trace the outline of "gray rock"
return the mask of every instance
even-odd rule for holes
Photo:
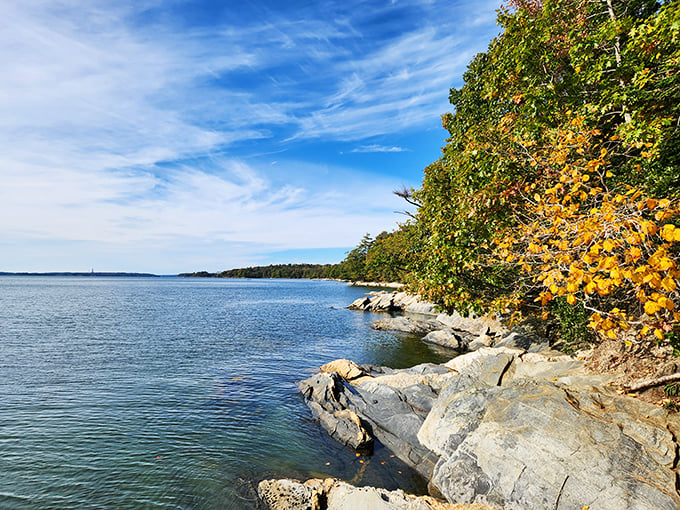
[[[571,509],[586,506],[603,510],[636,509],[680,509],[680,499],[676,490],[676,474],[673,470],[677,446],[665,423],[664,411],[648,404],[582,388],[565,389],[550,382],[516,381],[508,386],[490,386],[466,374],[443,390],[418,434],[420,442],[441,455],[433,474],[432,483],[450,502],[482,502],[510,509]]]
[[[354,301],[348,308],[355,310],[378,312],[406,312],[424,315],[436,315],[435,305],[431,303],[421,300],[418,296],[402,292],[391,292],[381,291],[379,292],[373,292],[371,296],[360,298]]]
[[[509,333],[508,328],[502,324],[499,320],[487,316],[477,317],[473,315],[469,316],[463,316],[456,312],[449,314],[439,314],[435,319],[445,326],[453,330],[464,331],[476,337],[481,335],[498,336],[504,336]]]
[[[303,483],[295,480],[263,480],[258,486],[258,493],[262,501],[267,505],[270,510],[304,510],[495,510],[490,507],[483,505],[454,505],[437,500],[429,496],[416,496],[405,493],[401,490],[390,491],[382,488],[364,487],[356,487],[345,482],[329,478],[324,480],[316,479],[309,480]]]
[[[422,340],[425,342],[436,344],[461,352],[467,351],[468,343],[466,339],[450,330],[445,330],[441,329],[428,333]]]
[[[520,348],[532,352],[536,352],[550,348],[549,347],[549,343],[546,339],[535,335],[518,332],[512,332],[494,344],[494,347],[501,347]]]
[[[505,372],[516,357],[525,352],[519,349],[483,347],[473,352],[454,358],[445,364],[446,368],[460,374],[466,374],[489,385],[499,385]]]
[[[351,448],[359,452],[370,453],[373,447],[373,439],[357,415],[353,412],[347,409],[331,412],[327,411],[318,403],[310,400],[308,404],[313,413],[320,423],[330,436],[342,444]]]
[[[437,398],[438,391],[453,374],[442,365],[424,364],[404,370],[390,370],[383,375],[359,377],[351,381],[351,385],[344,383],[335,372],[317,374],[298,384],[312,411],[318,416],[323,427],[334,437],[345,444],[352,445],[348,438],[358,437],[358,431],[349,425],[338,426],[335,419],[340,418],[347,422],[345,414],[338,415],[339,411],[348,410],[355,414],[366,431],[370,430],[371,436],[380,441],[393,451],[395,455],[426,477],[430,476],[438,457],[418,442],[417,434],[427,414]]]
[[[433,320],[424,320],[422,321],[403,316],[399,316],[380,320],[371,325],[372,328],[378,330],[393,331],[402,332],[419,335],[424,335],[442,327]]]
[[[347,409],[348,401],[344,392],[344,387],[337,373],[331,372],[323,372],[297,384],[312,412],[329,435],[341,443],[355,450],[363,452],[371,452],[373,445],[373,438],[366,426],[355,413]]]

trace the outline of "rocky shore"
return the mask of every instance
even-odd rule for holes
[[[258,494],[270,509],[421,509],[470,508],[571,510],[680,509],[678,469],[680,420],[666,409],[619,394],[610,385],[616,374],[590,374],[582,360],[551,350],[546,340],[521,330],[510,330],[497,320],[438,314],[432,306],[406,294],[380,292],[354,302],[351,309],[409,314],[380,320],[374,327],[421,334],[427,340],[464,352],[442,365],[424,364],[405,369],[359,365],[349,360],[337,360],[321,367],[321,372],[297,384],[321,426],[335,439],[356,451],[370,452],[374,441],[379,441],[429,480],[429,492],[434,498],[409,496],[400,491],[354,487],[334,479],[307,481],[263,481]]]

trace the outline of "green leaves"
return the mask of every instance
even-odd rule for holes
[[[489,246],[525,221],[530,223],[531,205],[522,191],[528,186],[539,191],[553,188],[567,166],[584,159],[583,140],[567,138],[557,146],[554,132],[569,132],[575,118],[593,135],[593,144],[606,152],[607,175],[597,169],[587,170],[574,196],[582,196],[587,179],[602,179],[612,196],[629,185],[640,187],[648,196],[674,198],[680,191],[680,132],[677,128],[680,113],[680,12],[678,0],[659,5],[651,0],[613,0],[608,3],[571,0],[517,0],[499,11],[498,20],[504,31],[490,43],[487,52],[475,56],[464,75],[464,86],[449,91],[453,112],[441,117],[449,136],[441,158],[426,168],[422,188],[415,194],[421,206],[416,219],[422,245],[412,262],[419,290],[447,308],[470,309],[533,301],[538,291],[517,265],[495,263]],[[598,161],[602,156],[594,155],[589,160]],[[568,202],[558,207],[572,207]]]

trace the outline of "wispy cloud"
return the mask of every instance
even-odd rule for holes
[[[374,144],[369,145],[365,145],[355,148],[350,152],[357,153],[391,153],[404,152],[410,150],[405,148],[396,146],[386,146]]]
[[[351,141],[357,153],[408,153],[401,142],[385,143],[385,136],[437,127],[439,114],[447,109],[448,88],[458,80],[471,56],[486,45],[496,3],[406,2],[368,4],[319,2],[301,8],[275,2],[249,2],[239,10],[216,11],[217,3],[150,0],[136,2],[27,0],[0,4],[0,59],[3,63],[3,78],[0,82],[0,236],[12,249],[0,250],[0,269],[30,269],[20,264],[35,260],[35,269],[56,269],[44,249],[52,243],[55,263],[63,263],[75,242],[82,248],[71,252],[72,258],[117,253],[120,260],[157,261],[160,271],[193,269],[200,262],[228,256],[240,260],[265,251],[352,246],[365,231],[379,231],[395,224],[394,211],[402,207],[391,193],[395,178],[372,167],[347,168],[329,159],[341,151],[327,144]],[[313,144],[327,145],[304,156]],[[167,253],[161,261],[153,254]],[[206,11],[199,20],[198,8]]]

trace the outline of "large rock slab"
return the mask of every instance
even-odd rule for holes
[[[445,388],[434,405],[418,434],[420,442],[441,456],[430,481],[450,502],[480,502],[508,509],[572,509],[586,507],[603,510],[636,509],[645,510],[680,509],[674,466],[677,455],[677,445],[666,425],[665,412],[657,407],[637,401],[583,388],[563,388],[551,382],[520,380],[505,386],[492,386],[465,374]]]

